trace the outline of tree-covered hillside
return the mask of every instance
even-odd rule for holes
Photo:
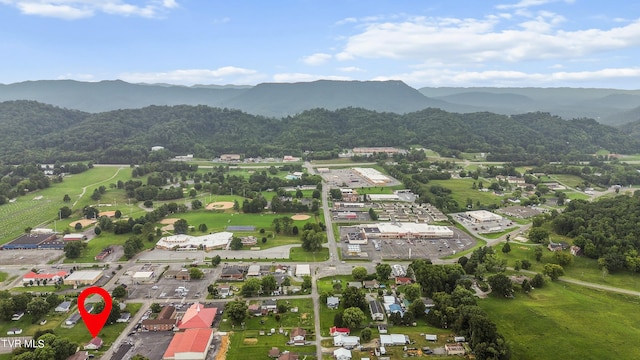
[[[630,137],[618,130],[589,119],[565,120],[547,113],[536,113],[508,116],[485,113],[458,114],[435,109],[428,109],[403,115],[352,108],[334,110],[316,109],[281,119],[254,116],[240,111],[202,106],[152,106],[141,109],[121,110],[92,114],[61,109],[33,102],[0,103],[0,127],[8,130],[1,135],[0,160],[9,163],[92,160],[102,163],[138,163],[149,159],[151,146],[160,145],[168,150],[166,156],[193,153],[196,157],[209,158],[228,152],[240,153],[250,157],[261,156],[302,155],[305,151],[337,154],[342,149],[360,146],[388,146],[405,147],[409,144],[418,144],[447,154],[456,155],[460,152],[486,152],[489,160],[537,163],[549,161],[588,159],[589,155],[603,148],[618,153],[638,153],[640,141]]]

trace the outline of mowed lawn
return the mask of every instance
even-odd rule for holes
[[[640,299],[632,297],[595,290],[560,282],[552,283],[548,282],[543,289],[534,289],[529,296],[517,292],[515,299],[490,298],[479,301],[480,305],[497,325],[499,331],[510,343],[513,354],[512,359],[527,360],[558,359],[640,359],[640,347],[636,346],[636,340],[640,338],[640,314],[637,310],[640,305]]]
[[[486,188],[491,184],[491,179],[483,179],[475,180],[471,178],[467,178],[463,179],[431,180],[427,185],[439,185],[452,190],[452,198],[457,201],[460,206],[464,206],[468,198],[473,199],[473,205],[475,208],[477,200],[484,206],[492,204],[500,205],[504,197],[493,195],[491,191],[487,192],[483,192],[476,189],[471,189],[474,181],[477,185],[481,180],[483,183],[483,187]]]

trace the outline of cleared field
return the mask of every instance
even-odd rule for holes
[[[515,299],[489,298],[479,301],[479,305],[486,311],[497,325],[499,331],[510,343],[512,350],[512,359],[524,360],[529,359],[640,359],[640,347],[631,344],[630,340],[640,338],[640,313],[636,310],[640,304],[640,299],[561,283],[548,283],[543,288],[532,291],[530,295],[517,294]]]
[[[466,179],[433,180],[427,185],[439,185],[452,190],[451,196],[457,201],[460,206],[463,206],[469,198],[473,200],[474,206],[478,200],[483,205],[488,205],[493,204],[500,205],[504,197],[494,195],[490,192],[483,192],[476,189],[472,189],[473,182],[479,183],[477,182],[481,180],[474,180],[471,178]],[[481,179],[485,188],[491,184],[490,179]]]

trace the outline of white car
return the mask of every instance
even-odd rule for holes
[[[155,286],[152,287],[153,290],[157,290],[159,288],[157,285]]]

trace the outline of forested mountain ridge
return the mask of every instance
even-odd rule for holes
[[[226,86],[206,85],[180,86],[168,84],[133,84],[118,80],[94,82],[84,82],[69,80],[42,80],[0,85],[0,101],[17,100],[33,100],[65,108],[95,113],[123,109],[135,109],[155,105],[200,105],[236,109],[252,114],[278,118],[317,108],[333,110],[348,107],[357,107],[381,112],[408,113],[431,107],[459,113],[491,112],[506,115],[543,111],[566,118],[592,118],[604,124],[618,125],[637,120],[629,117],[628,111],[640,106],[640,90],[585,88],[493,88],[484,87],[460,88],[447,87],[414,89],[401,81],[345,81],[323,80],[293,83],[264,83],[253,86]]]
[[[615,128],[600,124],[590,119],[563,120],[547,113],[531,113],[511,116],[483,113],[458,114],[431,108],[402,115],[352,108],[334,110],[316,109],[279,119],[251,115],[240,111],[202,106],[152,106],[141,109],[119,110],[94,114],[62,109],[33,102],[18,102],[0,103],[0,128],[12,128],[11,132],[0,134],[0,160],[6,163],[30,161],[41,162],[92,160],[103,163],[137,163],[147,160],[149,156],[161,156],[150,152],[150,146],[160,145],[168,149],[164,156],[180,155],[189,153],[201,158],[212,158],[223,153],[241,153],[248,157],[263,156],[302,155],[306,151],[335,156],[343,149],[361,146],[390,146],[405,147],[409,144],[417,144],[454,156],[459,152],[486,152],[489,160],[541,163],[545,161],[589,159],[589,155],[603,148],[618,153],[636,153],[640,151],[640,140],[630,137]]]

